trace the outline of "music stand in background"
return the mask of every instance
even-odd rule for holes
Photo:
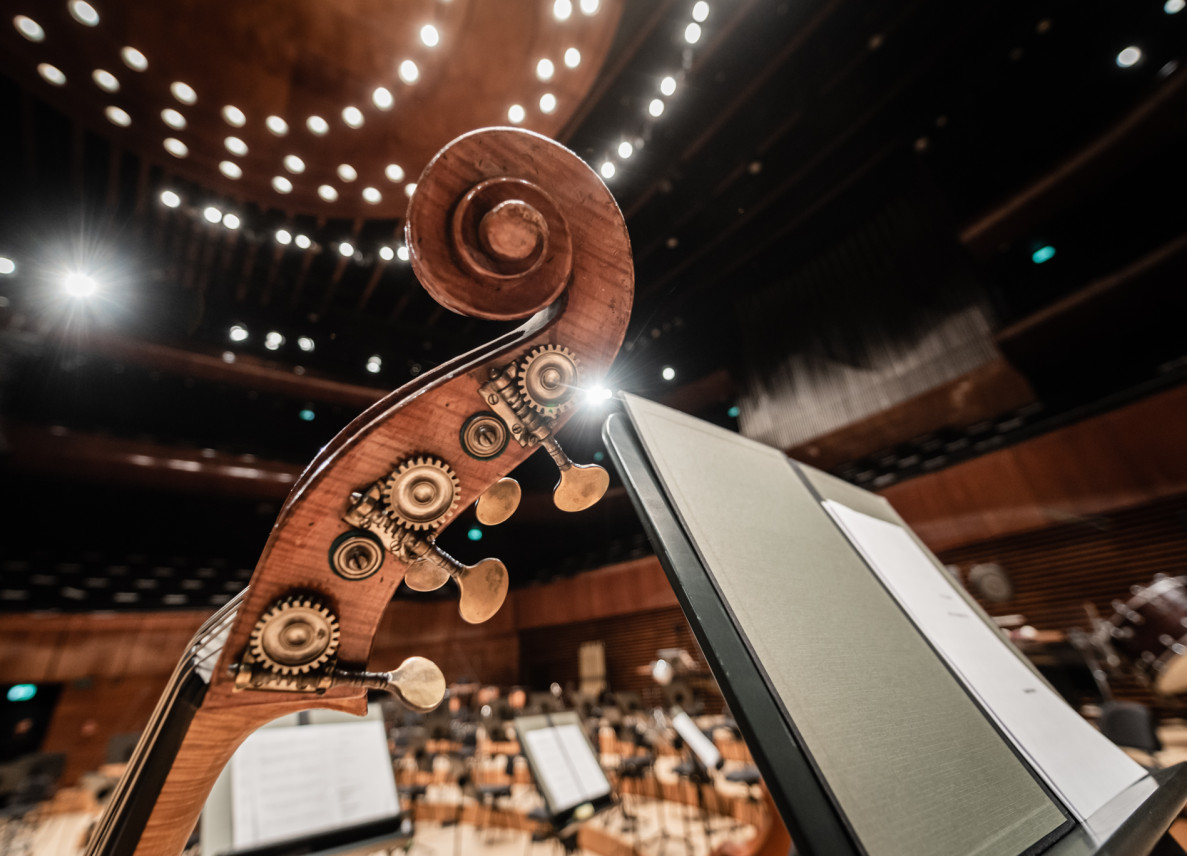
[[[581,825],[614,803],[610,782],[603,771],[593,747],[585,733],[581,720],[575,711],[523,716],[515,718],[515,726],[522,752],[527,760],[532,777],[545,802],[546,817],[541,818],[550,827],[550,836],[559,841],[567,853],[575,850],[577,833]]]

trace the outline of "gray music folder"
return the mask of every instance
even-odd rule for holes
[[[635,396],[623,395],[625,413],[610,416],[604,434],[609,449],[711,666],[801,852],[879,856],[1011,856],[1045,851],[1086,819],[1036,764],[993,706],[1000,703],[978,683],[977,665],[936,647],[949,642],[911,610],[912,603],[875,537],[906,529],[886,500],[786,458],[781,452]],[[1129,786],[1132,780],[1151,781],[1139,767],[1135,773],[1106,751],[1112,780],[1078,805],[1094,809],[1123,791],[1138,805],[1151,794]],[[890,546],[943,570],[912,534]],[[950,611],[988,626],[989,621],[967,596],[957,595]],[[1012,649],[988,658],[1009,670]],[[1030,668],[1017,663],[1044,691],[1055,695]],[[1062,852],[1094,852],[1090,835],[1080,835],[1088,849],[1058,849]]]

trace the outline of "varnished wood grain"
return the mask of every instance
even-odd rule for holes
[[[430,290],[466,304],[463,291],[489,289],[489,283],[457,275],[456,260],[466,254],[449,243],[450,217],[463,196],[481,182],[508,179],[532,184],[562,220],[549,226],[567,233],[566,259],[547,262],[548,275],[558,275],[563,298],[550,306],[517,306],[516,315],[536,313],[519,331],[444,365],[376,404],[355,420],[314,460],[295,486],[276,523],[239,610],[203,702],[188,731],[143,834],[137,854],[178,853],[218,773],[239,743],[261,724],[291,711],[321,706],[363,713],[365,691],[337,687],[320,696],[233,690],[232,666],[240,660],[253,626],[277,599],[293,591],[314,592],[332,607],[341,624],[339,663],[347,667],[367,664],[381,617],[408,567],[389,554],[377,573],[361,581],[335,576],[327,559],[334,539],[351,528],[342,520],[352,493],[388,475],[399,462],[415,455],[430,455],[449,463],[460,481],[460,507],[466,506],[534,450],[511,443],[499,457],[482,461],[466,456],[458,437],[467,417],[488,408],[478,390],[497,371],[539,345],[562,345],[577,355],[588,382],[600,380],[622,343],[633,297],[633,271],[625,225],[613,198],[593,172],[573,154],[543,137],[507,128],[465,135],[440,153],[421,176],[411,206],[408,238],[418,276]],[[514,280],[499,285],[514,292]],[[557,427],[572,413],[558,416]]]

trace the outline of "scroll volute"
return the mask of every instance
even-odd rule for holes
[[[356,669],[366,665],[381,614],[411,566],[410,585],[433,577],[432,564],[382,550],[377,569],[369,569],[366,552],[346,557],[359,573],[335,571],[332,556],[355,527],[347,520],[356,503],[367,506],[366,491],[388,479],[403,461],[429,460],[446,466],[456,479],[457,500],[437,523],[420,534],[434,541],[463,508],[472,503],[535,450],[512,441],[487,458],[464,447],[462,437],[475,415],[491,410],[480,388],[499,372],[536,349],[553,345],[575,356],[582,386],[600,382],[621,344],[632,302],[633,278],[629,241],[620,211],[598,176],[572,153],[544,137],[517,129],[493,129],[469,133],[450,144],[425,168],[410,203],[406,236],[414,271],[428,292],[451,311],[491,319],[528,319],[521,327],[412,381],[365,411],[324,448],[294,486],[266,545],[216,671],[208,704],[299,702],[293,693],[234,691],[235,671],[262,616],[291,593],[311,593],[331,610],[338,621],[338,663]],[[475,589],[468,620],[484,617],[500,594],[482,587],[497,585],[494,561],[475,564],[469,577]],[[366,696],[363,687],[340,685],[308,698],[308,707],[331,706],[361,710]],[[558,429],[576,408],[547,415],[546,424]]]

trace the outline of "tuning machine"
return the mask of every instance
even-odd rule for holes
[[[557,466],[560,478],[554,490],[554,502],[559,509],[566,511],[581,511],[594,505],[605,493],[609,485],[609,476],[605,469],[595,464],[585,465],[573,463],[554,436],[552,429],[553,418],[574,404],[579,390],[579,364],[575,354],[561,345],[543,345],[533,349],[521,359],[499,370],[491,368],[489,381],[481,386],[480,392],[485,402],[507,427],[512,438],[523,447],[544,447]]]
[[[361,578],[359,567],[369,568],[374,561],[367,549],[375,538],[400,559],[410,565],[405,575],[407,586],[418,591],[435,591],[452,578],[460,588],[459,613],[466,622],[481,623],[493,616],[505,600],[509,585],[507,569],[498,559],[486,559],[474,565],[464,565],[439,547],[434,534],[454,512],[460,495],[459,481],[453,469],[445,461],[430,455],[411,456],[397,465],[389,475],[352,495],[351,504],[343,518],[357,530],[339,537],[331,554],[331,563],[336,573],[347,578]]]
[[[281,692],[323,693],[336,685],[387,690],[413,711],[428,712],[437,707],[444,698],[446,683],[441,670],[428,659],[417,656],[408,658],[396,669],[389,672],[371,672],[340,667],[337,662],[340,633],[338,618],[325,599],[315,593],[295,592],[276,600],[256,622],[241,660],[234,667],[236,690],[250,689]]]

